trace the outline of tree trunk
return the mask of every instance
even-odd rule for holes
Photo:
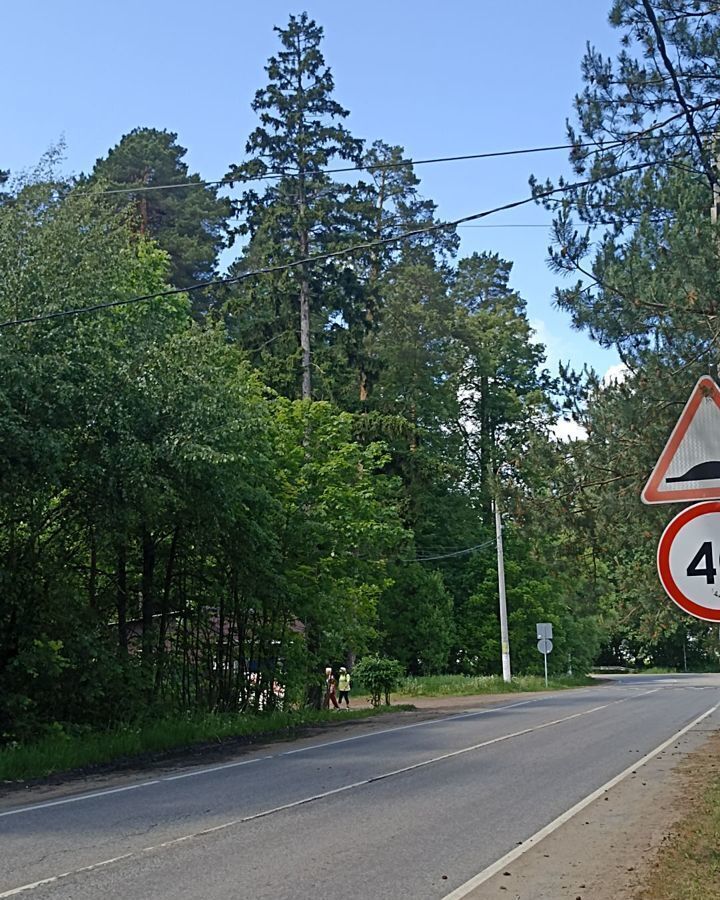
[[[375,323],[375,312],[373,305],[372,298],[379,282],[381,271],[381,251],[377,247],[374,253],[368,282],[366,298],[366,307],[364,312],[365,326],[365,333],[362,338],[367,338]],[[375,226],[374,240],[381,240],[383,236],[383,215],[385,199],[386,181],[386,170],[382,169],[380,179]],[[364,346],[360,354],[359,389],[359,398],[361,403],[366,403],[369,393],[369,378],[366,363]]]
[[[148,672],[151,666],[154,646],[153,637],[153,617],[155,611],[153,589],[153,578],[156,559],[156,550],[154,541],[150,533],[143,527],[142,540],[142,579],[141,583],[142,601],[142,638],[143,666]]]
[[[296,48],[297,70],[297,88],[299,100],[298,149],[297,155],[298,169],[298,213],[297,224],[298,246],[300,259],[306,259],[309,254],[309,231],[307,221],[306,175],[305,170],[306,163],[304,143],[304,107],[303,100],[304,90],[302,80],[303,54],[299,35]],[[310,307],[310,288],[305,264],[300,266],[300,288],[299,293],[302,382],[301,395],[303,400],[312,400],[311,357]]]
[[[156,671],[155,687],[158,692],[162,687],[165,658],[165,649],[169,620],[171,591],[180,529],[176,526],[173,533],[166,566],[161,608],[161,613],[157,647],[157,655],[158,663]]]
[[[318,677],[316,678],[316,669],[319,675],[320,628],[313,622],[306,622],[306,644],[310,673],[309,682],[306,693],[306,705],[311,708],[320,710],[322,705],[323,689]]]
[[[126,550],[123,545],[118,551],[117,558],[117,581],[116,604],[118,623],[118,644],[122,653],[127,654],[128,648],[127,617],[127,603],[128,599],[127,586],[127,575]]]
[[[90,565],[88,583],[89,604],[91,609],[97,609],[97,549],[96,534],[94,526],[90,526],[89,532],[90,552]]]

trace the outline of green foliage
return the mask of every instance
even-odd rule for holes
[[[129,206],[132,212],[134,226],[144,236],[153,238],[170,256],[170,280],[174,285],[184,286],[209,279],[215,274],[218,254],[224,245],[224,228],[231,211],[229,201],[219,197],[217,186],[202,186],[200,175],[190,172],[183,158],[187,151],[177,143],[177,134],[150,128],[137,128],[124,136],[116,146],[108,151],[107,157],[98,160],[92,172],[91,183],[106,191],[124,192],[107,195],[122,208]],[[154,185],[188,185],[167,190],[141,190]]]
[[[593,373],[565,373],[568,406],[587,431],[589,440],[575,443],[559,471],[558,491],[567,498],[565,528],[585,550],[606,640],[602,660],[616,664],[701,665],[718,665],[717,630],[685,616],[668,601],[657,580],[654,549],[668,514],[641,505],[639,494],[696,379],[710,367],[717,348],[716,289],[719,274],[718,229],[710,214],[717,177],[715,165],[720,80],[716,77],[720,16],[710,4],[693,2],[640,4],[615,0],[609,21],[621,32],[622,50],[614,60],[589,47],[582,64],[584,87],[576,99],[577,124],[568,129],[574,145],[571,158],[583,186],[565,185],[562,202],[547,202],[555,210],[553,268],[578,280],[557,292],[558,305],[569,312],[575,324],[606,346],[614,346],[625,365],[625,378],[606,385]]]
[[[443,583],[442,575],[438,572],[424,569],[420,563],[410,563],[405,566],[394,566],[389,573],[391,582],[382,595],[379,605],[380,646],[383,651],[394,654],[406,671],[414,675],[436,673],[445,670],[453,637],[453,602]]]
[[[179,751],[201,743],[211,742],[216,746],[219,742],[247,738],[281,738],[307,727],[337,723],[337,715],[327,710],[277,710],[261,715],[246,713],[202,713],[172,717],[166,716],[132,725],[126,725],[102,732],[76,728],[68,730],[56,722],[48,727],[46,737],[26,745],[11,745],[0,748],[0,782],[33,779],[84,767],[125,762],[129,758]],[[347,710],[342,716],[343,720],[368,718],[386,711],[381,708]],[[392,709],[413,709],[401,706]]]
[[[645,549],[661,522],[652,512],[641,529],[632,496],[604,486],[639,482],[654,453],[644,436],[659,442],[685,389],[667,375],[669,365],[694,376],[693,354],[713,346],[714,318],[698,325],[692,305],[709,303],[717,275],[715,233],[694,209],[707,203],[707,188],[668,164],[653,178],[620,176],[599,153],[623,201],[617,222],[600,243],[592,308],[585,288],[560,295],[559,302],[604,342],[616,342],[635,371],[628,383],[611,388],[566,371],[566,403],[590,428],[590,441],[560,449],[550,436],[559,386],[544,368],[544,348],[534,341],[524,301],[511,287],[511,263],[488,251],[457,260],[458,236],[446,227],[313,266],[306,257],[439,223],[402,148],[377,141],[366,147],[348,131],[322,51],[322,29],[304,13],[276,30],[280,45],[252,105],[259,122],[227,180],[243,188],[232,202],[231,237],[245,240],[229,275],[290,262],[294,267],[249,278],[212,295],[213,311],[200,317],[183,294],[2,331],[0,370],[0,741],[138,722],[140,716],[271,713],[319,703],[322,670],[327,660],[363,659],[353,671],[379,704],[401,674],[493,676],[500,664],[492,503],[498,503],[504,520],[513,670],[540,672],[534,632],[537,620],[556,626],[551,672],[587,671],[602,641],[606,654],[653,661],[711,659],[719,645],[710,629],[682,627],[671,612],[653,618],[657,595]],[[188,169],[175,133],[142,127],[127,134],[81,183],[56,176],[57,150],[24,182],[0,181],[0,318],[4,321],[130,298],[213,276],[230,206]],[[570,203],[558,211],[556,267],[590,247],[570,228]],[[602,96],[590,88],[577,105],[586,130],[602,127]],[[363,162],[368,169],[345,181],[325,171],[334,162]],[[646,378],[670,404],[650,417]],[[670,306],[658,325],[654,304],[667,295]],[[176,190],[141,192],[142,186],[186,184]],[[586,65],[600,79],[603,65],[593,56]],[[594,164],[577,146],[579,170]],[[654,139],[636,151],[650,156]]]
[[[379,706],[384,695],[385,704],[389,705],[389,694],[396,690],[403,676],[403,668],[397,660],[387,658],[374,655],[369,655],[362,658],[355,666],[353,670],[353,676],[369,694],[371,705],[375,708]]]
[[[407,677],[400,682],[397,691],[401,696],[414,697],[470,696],[486,694],[530,692],[565,689],[593,685],[593,679],[582,675],[563,675],[549,679],[547,687],[543,676],[529,675],[514,676],[510,682],[505,682],[500,676],[494,675],[471,676],[461,675],[437,675],[439,676]]]

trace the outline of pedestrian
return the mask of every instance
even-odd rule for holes
[[[350,676],[345,667],[341,667],[339,671],[338,683],[339,699],[339,706],[342,707],[342,701],[345,700],[346,708],[349,709],[349,696],[351,684]]]
[[[331,667],[326,667],[325,671],[326,681],[326,689],[323,707],[327,709],[332,704],[335,709],[339,708],[336,695],[336,680]]]

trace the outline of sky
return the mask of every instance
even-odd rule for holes
[[[242,161],[245,141],[257,120],[250,107],[254,92],[266,82],[264,65],[278,45],[272,26],[286,24],[290,14],[306,11],[325,29],[324,54],[335,78],[335,98],[352,113],[345,122],[355,136],[402,145],[414,160],[566,143],[565,120],[572,117],[574,95],[581,89],[580,64],[587,41],[608,53],[617,47],[617,36],[607,23],[609,0],[444,0],[362,0],[307,0],[296,5],[278,0],[203,0],[127,0],[104,3],[93,0],[5,0],[3,7],[3,52],[0,58],[0,100],[5,126],[0,146],[0,169],[30,170],[51,145],[65,141],[65,173],[84,173],[131,129],[144,126],[172,130],[188,151],[186,162],[205,179],[222,178],[230,164]],[[461,230],[461,255],[482,251],[496,252],[514,263],[511,283],[527,302],[529,320],[547,349],[548,367],[556,373],[559,360],[580,369],[586,362],[602,374],[618,363],[618,356],[572,328],[568,315],[554,307],[553,291],[561,281],[546,267],[549,215],[530,204]],[[565,150],[529,156],[427,165],[417,168],[423,194],[436,202],[440,219],[454,219],[528,196],[528,176],[554,177],[569,172]]]

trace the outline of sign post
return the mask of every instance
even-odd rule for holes
[[[537,648],[539,652],[543,654],[544,664],[545,686],[548,687],[548,675],[547,656],[552,651],[553,647],[552,639],[553,635],[553,627],[551,623],[537,623],[536,627],[537,641]]]

